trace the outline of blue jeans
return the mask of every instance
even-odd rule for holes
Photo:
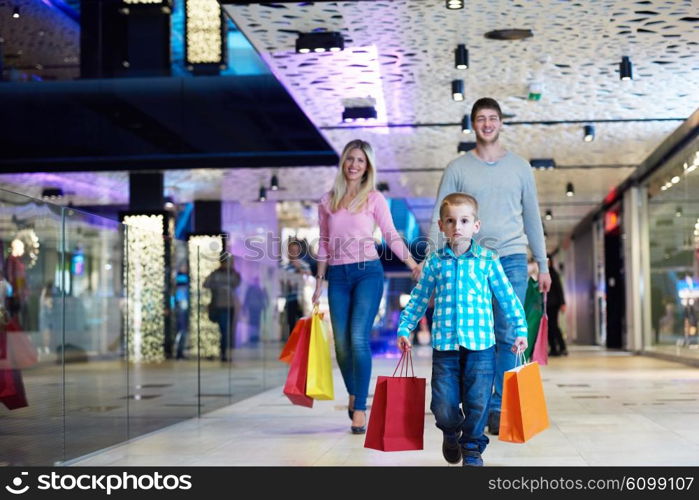
[[[484,432],[488,414],[488,406],[491,395],[495,370],[495,346],[481,351],[471,351],[462,347],[457,351],[439,351],[433,348],[432,389],[432,401],[430,407],[436,419],[436,426],[444,432],[446,439],[455,442],[460,431],[459,443],[462,449],[483,452],[490,441]]]
[[[497,299],[493,296],[494,331],[496,340],[496,372],[494,386],[494,393],[490,401],[489,413],[499,413],[501,409],[504,372],[515,367],[516,355],[512,350],[515,338],[514,328],[508,324],[505,314],[498,304]],[[514,254],[499,258],[501,264],[520,302],[524,304],[528,282],[527,259],[526,254]]]
[[[375,260],[348,264],[329,266],[327,274],[328,284],[328,298],[337,359],[348,394],[355,395],[354,410],[366,410],[366,401],[370,382],[372,361],[369,338],[374,321],[377,314],[383,292],[384,274],[380,260]]]

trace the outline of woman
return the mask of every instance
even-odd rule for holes
[[[386,200],[375,188],[375,157],[370,144],[360,140],[353,140],[344,147],[333,189],[322,197],[318,208],[320,232],[316,289],[313,296],[313,303],[318,304],[327,270],[329,305],[337,358],[349,396],[348,413],[352,421],[351,429],[354,434],[363,434],[366,429],[366,402],[371,372],[371,355],[369,337],[383,292],[383,270],[373,237],[374,229],[377,224],[391,249],[411,270],[416,279],[420,271],[394,226]]]

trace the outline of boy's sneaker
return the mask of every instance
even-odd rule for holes
[[[477,466],[475,467],[484,466],[482,458],[481,453],[476,450],[463,450],[463,462],[462,466],[464,467]]]
[[[498,435],[499,433],[500,416],[500,412],[494,412],[489,414],[488,421],[488,430],[491,435]]]
[[[461,446],[458,441],[459,435],[453,438],[449,438],[446,433],[444,435],[442,448],[443,456],[448,463],[452,464],[456,464],[460,462],[462,458]]]

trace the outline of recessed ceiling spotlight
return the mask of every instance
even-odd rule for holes
[[[263,186],[261,186],[259,192],[259,194],[258,201],[263,202],[265,202],[267,198],[267,191],[265,187]]]
[[[632,64],[628,56],[623,56],[619,66],[620,78],[622,80],[633,80],[633,71]]]
[[[455,69],[468,69],[468,51],[464,44],[459,44],[455,50]]]
[[[452,91],[452,96],[455,101],[464,101],[464,81],[459,79],[460,80],[453,80],[451,85]]]
[[[15,6],[13,9],[12,17],[15,19],[21,18],[20,17],[20,11],[19,6]]]
[[[343,122],[350,123],[350,122],[359,121],[375,120],[377,117],[377,110],[372,106],[355,106],[351,107],[347,107],[343,110],[342,117]]]
[[[548,158],[539,158],[537,159],[530,159],[530,163],[531,167],[543,170],[551,169],[555,168],[555,160]]]
[[[464,9],[464,1],[462,0],[446,0],[446,8],[450,10]]]
[[[464,154],[467,152],[476,148],[476,143],[474,142],[459,142],[458,146],[457,147],[457,152],[460,154]]]
[[[584,126],[584,134],[583,138],[584,142],[591,142],[594,140],[595,136],[595,128],[593,125],[589,124]]]
[[[299,33],[296,42],[296,53],[323,52],[327,51],[334,52],[340,51],[344,49],[344,39],[339,32],[318,31],[320,32]]]
[[[575,195],[573,184],[570,182],[568,182],[566,188],[566,196],[571,197]]]
[[[270,181],[270,189],[273,191],[278,191],[279,189],[279,182],[278,178],[276,174],[273,174]]]
[[[462,126],[461,126],[463,135],[464,134],[468,134],[472,132],[472,123],[470,114],[465,114],[462,119]]]
[[[545,213],[545,220],[547,220],[549,221],[553,219],[552,209],[547,209]]]

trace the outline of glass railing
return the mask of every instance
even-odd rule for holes
[[[3,445],[0,449],[0,465],[54,465],[71,460],[186,419],[205,417],[207,413],[282,384],[288,367],[277,361],[283,335],[278,306],[278,266],[228,254],[222,235],[191,235],[186,241],[170,238],[166,213],[137,217],[125,213],[123,222],[0,190],[0,247],[2,251],[0,293],[0,417],[3,423]]]

